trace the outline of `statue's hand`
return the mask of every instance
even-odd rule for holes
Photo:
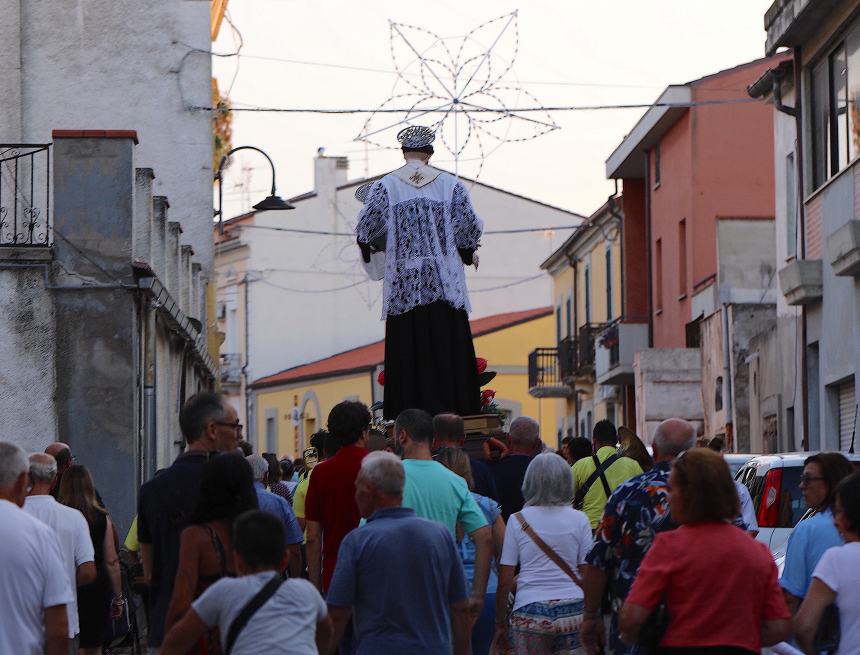
[[[478,270],[479,264],[479,257],[476,253],[474,256],[473,254],[473,264],[476,271]]]

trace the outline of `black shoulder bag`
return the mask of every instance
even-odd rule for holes
[[[595,470],[577,491],[574,498],[573,507],[578,510],[582,509],[585,497],[594,483],[598,478],[601,480],[607,500],[611,494],[611,490],[605,476],[605,472],[614,462],[621,457],[616,452],[601,463],[596,455],[592,455],[595,465]]]
[[[275,594],[284,581],[282,574],[277,574],[267,583],[246,603],[230,625],[227,635],[225,647],[225,655],[230,655],[234,645],[238,637],[254,614]]]

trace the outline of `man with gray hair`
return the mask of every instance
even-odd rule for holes
[[[622,643],[618,636],[618,612],[631,587],[639,566],[657,533],[678,527],[670,518],[668,482],[672,461],[681,454],[695,445],[696,435],[695,427],[684,419],[672,418],[664,421],[656,428],[652,443],[654,466],[652,470],[631,478],[617,487],[607,501],[587,561],[584,586],[585,595],[581,639],[590,652],[597,652],[600,645],[608,645],[607,651],[619,655],[633,652],[633,648]],[[609,610],[610,621],[608,644],[603,611]]]
[[[406,476],[402,461],[390,453],[376,450],[364,458],[356,481],[355,500],[367,524],[352,531],[342,541],[327,597],[328,608],[334,624],[334,639],[328,651],[333,652],[352,617],[353,621],[352,651],[358,655],[374,655],[378,653],[402,653],[419,654],[452,653],[466,655],[469,651],[470,615],[462,565],[452,535],[442,524],[416,516],[415,510],[401,506]],[[380,584],[380,580],[390,580],[391,584]]]
[[[521,510],[524,503],[521,486],[523,482],[526,470],[533,457],[540,452],[541,447],[540,430],[539,424],[533,418],[522,416],[513,420],[509,429],[510,448],[508,454],[498,461],[492,464],[492,470],[498,492],[498,498],[502,511],[503,518],[506,523],[510,515]]]
[[[97,573],[94,561],[94,548],[86,520],[80,511],[57,502],[50,492],[54,485],[58,473],[56,460],[53,456],[43,453],[32,453],[29,458],[29,477],[31,488],[23,508],[29,514],[49,526],[55,533],[70,587],[74,591],[77,587],[95,581]],[[79,632],[78,612],[75,592],[72,602],[67,605],[69,638],[75,640]],[[70,653],[75,647],[75,641],[70,646]]]
[[[29,482],[27,454],[19,447],[11,443],[0,441],[0,653],[22,655],[66,655],[69,651],[69,632],[66,606],[73,601],[74,595],[64,568],[56,537],[51,528],[22,510]]]
[[[269,469],[269,462],[259,454],[252,454],[245,458],[252,470],[256,493],[260,510],[273,514],[284,524],[286,537],[287,548],[290,554],[289,565],[289,570],[291,577],[300,577],[302,568],[301,545],[303,538],[303,534],[293,510],[288,502],[283,498],[267,490]]]

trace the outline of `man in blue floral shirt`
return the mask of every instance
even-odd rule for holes
[[[632,478],[615,489],[605,507],[603,515],[596,531],[594,544],[586,559],[587,564],[584,587],[585,595],[581,640],[591,654],[597,651],[599,645],[604,645],[606,655],[643,654],[643,648],[623,645],[618,636],[618,613],[631,587],[639,566],[650,546],[656,533],[677,528],[670,518],[667,486],[672,460],[695,444],[696,430],[688,421],[674,418],[662,422],[655,431],[652,445],[655,465],[652,470]],[[611,614],[608,643],[600,607],[607,590],[611,605]]]

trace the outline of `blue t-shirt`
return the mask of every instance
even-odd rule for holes
[[[353,608],[354,655],[377,655],[381,653],[406,653],[410,655],[450,653],[452,649],[450,605],[466,599],[466,591],[462,565],[452,537],[445,527],[436,522],[417,517],[414,511],[404,507],[377,510],[368,520],[365,526],[350,532],[341,544],[333,577],[326,598],[328,605]]]
[[[844,543],[835,526],[832,512],[828,509],[798,523],[790,535],[788,541],[785,562],[780,584],[786,591],[799,598],[804,598],[810,586],[813,572],[824,552],[832,547],[840,546]]]
[[[456,524],[460,524],[466,534],[487,525],[487,521],[472,496],[465,480],[438,462],[431,460],[406,459],[402,461],[405,473],[405,482],[402,505],[413,509],[418,516],[442,523],[447,527],[452,537],[456,537]]]
[[[288,544],[295,544],[302,543],[303,539],[303,535],[293,510],[289,503],[283,498],[266,490],[261,482],[254,482],[259,508],[261,510],[275,515],[284,523],[286,531],[286,540]]]
[[[476,548],[468,534],[464,534],[463,538],[458,546],[463,564],[467,587],[471,590],[474,577],[474,571]],[[495,521],[501,514],[501,509],[495,500],[472,492],[472,496],[482,511],[491,529]],[[497,586],[497,578],[492,560],[488,580],[486,593],[495,593]]]

